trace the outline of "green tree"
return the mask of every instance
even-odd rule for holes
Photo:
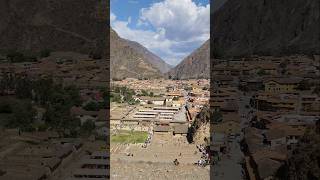
[[[222,122],[222,116],[221,112],[217,111],[215,111],[212,113],[212,117],[210,118],[212,122],[216,123],[221,122]]]
[[[145,90],[141,90],[141,95],[144,96],[148,96],[149,95],[147,91]]]
[[[106,108],[107,107],[109,107],[110,101],[110,97],[111,99],[109,91],[105,90],[103,90],[102,93],[103,98],[103,102],[102,106]]]
[[[46,79],[41,79],[34,82],[34,86],[33,87],[36,97],[35,96],[35,101],[41,105],[46,105],[48,102],[51,96],[55,90],[54,89],[53,80],[50,78]]]
[[[79,106],[82,104],[81,96],[80,95],[80,91],[76,86],[72,85],[73,86],[68,86],[64,88],[64,90],[68,97],[68,100],[72,105]]]
[[[173,96],[173,101],[175,101],[179,100],[179,97],[175,96],[174,98]]]
[[[302,80],[298,85],[296,88],[298,90],[303,90],[301,91],[306,90],[310,90],[311,88],[311,86],[308,81],[304,80]]]
[[[21,53],[14,50],[12,51],[11,51],[7,54],[7,58],[10,62],[14,63],[19,62],[23,62],[25,59],[24,55]]]
[[[320,86],[316,86],[314,90],[313,89],[313,94],[318,94],[316,95],[320,96]]]
[[[262,76],[267,75],[267,74],[264,69],[259,69],[257,73],[257,75]]]
[[[92,133],[92,132],[95,128],[96,127],[94,121],[90,120],[88,120],[84,122],[81,127],[81,131],[85,134],[89,134]]]
[[[15,84],[16,82],[16,86],[15,90],[16,90],[15,92],[17,97],[20,98],[24,99],[27,98],[31,99],[32,97],[32,83],[29,79],[25,78],[17,78]]]
[[[66,118],[65,120],[61,122],[61,128],[60,128],[62,131],[64,136],[67,137],[71,137],[75,138],[78,137],[81,125],[81,120],[75,117],[70,116],[66,116]]]
[[[111,93],[110,96],[111,102],[114,102],[121,103],[121,97],[119,93]]]
[[[51,53],[51,50],[47,49],[44,49],[40,51],[40,58],[42,58],[49,57]]]
[[[7,122],[6,126],[10,128],[18,128],[23,131],[28,131],[32,130],[32,123],[34,122],[34,118],[36,114],[36,112],[34,108],[32,106],[30,101],[24,101],[14,100],[11,105],[12,113],[12,118]]]
[[[85,105],[84,108],[85,110],[90,111],[99,111],[100,107],[100,106],[97,102],[93,101],[91,101]]]

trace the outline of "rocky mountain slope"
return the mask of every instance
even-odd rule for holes
[[[150,52],[145,48],[141,45],[135,42],[129,41],[118,36],[118,35],[111,27],[110,32],[110,58],[111,78],[116,79],[122,79],[128,77],[132,77],[141,79],[150,78],[158,78],[164,76],[161,72],[159,67],[163,64],[162,60]],[[150,62],[156,62],[159,64],[157,65]]]
[[[210,55],[210,40],[207,40],[201,47],[197,49],[187,57],[180,63],[166,74],[173,79],[186,79],[209,78],[210,74],[210,67],[209,63]]]
[[[213,2],[212,9],[212,13],[213,13],[223,6],[224,4],[227,0],[214,0]]]
[[[165,73],[169,71],[171,68],[171,66],[164,61],[159,57],[151,52],[146,48],[140,44],[136,42],[127,40],[128,44],[128,45],[135,50],[143,55],[148,62],[152,64],[155,68],[159,69],[161,73]]]
[[[79,0],[53,0],[31,0],[27,1],[23,0],[0,0],[0,35],[1,39],[0,44],[0,50],[13,50],[11,49],[24,50],[39,51],[43,49],[50,49],[54,51],[73,51],[88,54],[94,52],[104,55],[107,43],[106,36],[107,4],[105,1],[97,0],[89,0],[79,3]]]
[[[280,55],[301,53],[304,54],[319,54],[320,49],[319,44],[320,44],[319,25],[320,18],[319,11],[319,0],[232,0],[228,0],[222,7],[213,14],[212,20],[213,36],[210,37],[214,39],[214,46],[222,51],[224,55],[231,56],[236,56],[256,54],[267,55]]]

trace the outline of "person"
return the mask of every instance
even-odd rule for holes
[[[176,160],[175,158],[174,163],[176,166],[180,164],[179,163],[177,159]]]

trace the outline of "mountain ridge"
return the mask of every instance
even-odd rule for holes
[[[162,59],[155,55],[140,44],[136,42],[121,38],[116,32],[116,31],[110,28],[110,60],[111,78],[116,79],[122,79],[130,77],[141,79],[145,79],[162,78],[163,76],[163,72],[167,69],[163,68],[166,64]]]
[[[139,52],[143,54],[145,54],[144,55],[148,61],[150,63],[155,67],[160,70],[161,73],[165,73],[169,71],[171,68],[172,67],[159,57],[153,53],[145,47],[139,43],[134,41],[127,40],[129,45],[134,49]]]
[[[189,55],[185,58],[176,66],[166,74],[168,78],[175,79],[194,79],[203,78],[207,79],[209,78],[210,68],[209,61],[210,63],[210,39],[203,44]]]

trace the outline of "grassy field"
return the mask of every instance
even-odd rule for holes
[[[132,131],[120,131],[118,134],[114,135],[111,136],[111,143],[144,143],[146,140],[148,136],[148,133],[146,132]]]

